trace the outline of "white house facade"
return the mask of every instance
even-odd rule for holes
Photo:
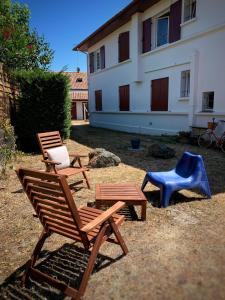
[[[88,52],[88,58],[89,106],[90,122],[92,126],[145,134],[175,134],[180,131],[190,131],[192,127],[207,127],[207,122],[214,117],[218,119],[225,119],[225,0],[219,0],[153,0],[137,0],[131,2],[128,6],[111,19],[95,32],[74,48],[74,50]]]

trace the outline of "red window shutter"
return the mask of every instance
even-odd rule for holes
[[[154,111],[168,111],[168,90],[169,78],[167,77],[165,78],[164,78],[153,80],[152,81],[151,96],[152,94],[151,101],[151,110]]]
[[[125,32],[124,32],[119,35],[119,41],[118,39],[119,46],[118,44],[119,52],[118,54],[119,58],[119,62],[125,61],[125,60],[129,59],[129,31]]]
[[[95,93],[95,107],[96,111],[102,111],[102,90],[96,90]]]
[[[120,111],[129,111],[130,107],[129,102],[130,102],[129,99],[129,85],[124,85],[126,86],[120,86],[119,89],[119,105]]]
[[[143,29],[142,36],[143,34],[142,41],[142,53],[143,53],[147,52],[151,50],[151,18],[148,19],[143,22]]]
[[[105,46],[103,46],[100,48],[100,52],[101,64],[101,69],[104,69],[105,67]]]
[[[93,73],[94,71],[94,52],[93,52],[89,54],[89,63],[90,73]]]
[[[178,0],[178,1],[171,5],[170,7],[170,11],[169,28],[169,41],[170,43],[180,40],[181,30],[180,24],[181,24],[182,5],[182,0]]]

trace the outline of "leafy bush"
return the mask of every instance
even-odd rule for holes
[[[0,178],[2,178],[6,177],[7,166],[8,166],[10,162],[12,162],[15,157],[16,159],[16,152],[17,154],[16,147],[16,139],[14,133],[14,129],[12,125],[11,127],[10,121],[7,119],[3,119],[0,124]]]
[[[71,119],[71,100],[69,96],[69,78],[65,75],[61,73],[52,73],[39,70],[34,71],[22,71],[15,73],[15,78],[20,90],[20,95],[18,101],[18,111],[17,113],[15,130],[18,137],[20,148],[24,151],[36,151],[38,148],[36,136],[38,132],[52,131],[59,130],[61,134],[62,138],[68,138],[70,133]]]

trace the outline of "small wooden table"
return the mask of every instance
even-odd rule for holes
[[[121,184],[97,184],[96,187],[96,206],[98,209],[102,205],[110,206],[114,204],[118,201],[122,201],[126,203],[129,207],[129,205],[134,205],[134,206],[138,205],[142,207],[141,214],[141,218],[142,220],[146,220],[146,214],[147,200],[145,196],[141,190],[139,186],[131,183],[123,183]]]

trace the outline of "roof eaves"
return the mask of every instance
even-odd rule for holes
[[[120,27],[125,24],[131,19],[132,15],[138,12],[142,12],[156,3],[160,1],[161,0],[134,0],[127,6],[105,23],[94,32],[81,42],[72,49],[75,51],[80,51],[84,52],[86,51],[92,46],[111,33]]]

